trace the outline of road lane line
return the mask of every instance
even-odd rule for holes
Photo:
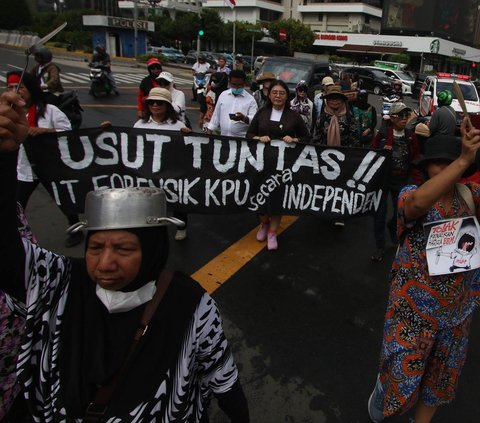
[[[257,242],[256,236],[259,227],[256,227],[190,276],[195,280],[210,294],[220,287],[261,251],[266,247],[266,242]],[[277,235],[279,235],[299,219],[297,216],[283,216],[280,228]]]

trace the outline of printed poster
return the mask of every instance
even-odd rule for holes
[[[480,237],[480,226],[475,216],[455,219],[450,219],[424,224],[424,231],[427,241],[426,250],[429,274],[432,276],[450,274],[463,272],[480,267],[480,255],[477,254]]]

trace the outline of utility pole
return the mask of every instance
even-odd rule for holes
[[[138,0],[134,0],[134,56],[135,60],[137,59],[138,49],[137,42],[138,44],[138,31],[137,27],[138,13]]]

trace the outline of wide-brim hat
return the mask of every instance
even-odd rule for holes
[[[443,160],[454,161],[460,156],[461,150],[461,139],[454,136],[448,135],[436,135],[427,140],[424,145],[424,156],[416,163],[419,165],[424,165],[428,162],[434,160]]]
[[[267,80],[276,80],[276,77],[274,73],[272,72],[267,71],[267,72],[260,73],[256,78],[257,82],[261,82]]]
[[[73,233],[83,229],[90,231],[105,230],[141,228],[163,226],[172,223],[180,227],[186,226],[181,220],[167,216],[166,198],[165,193],[162,189],[149,187],[137,188],[125,188],[103,189],[89,192],[86,197],[85,204],[85,218],[68,228],[66,232]]]
[[[330,85],[325,88],[325,91],[323,95],[323,98],[327,99],[332,96],[341,96],[347,102],[348,98],[342,91],[340,86],[336,85]]]
[[[147,96],[146,101],[152,100],[156,100],[168,102],[170,104],[172,104],[172,100],[170,91],[164,88],[156,87],[155,87],[150,90],[148,97]]]
[[[426,140],[424,154],[422,158],[415,163],[416,165],[424,167],[429,161],[440,160],[454,161],[460,156],[462,147],[462,142],[460,138],[450,135],[436,135]],[[478,167],[476,163],[474,163],[463,173],[462,178],[468,177],[474,174]]]

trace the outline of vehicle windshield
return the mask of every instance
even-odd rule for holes
[[[270,61],[267,60],[263,63],[262,72],[272,72],[277,78],[282,80],[289,85],[298,83],[301,80],[307,80],[311,65],[307,63],[286,63],[284,62]]]
[[[385,74],[381,71],[373,69],[371,70],[372,72],[377,78],[384,79],[386,78]]]
[[[399,79],[409,81],[414,82],[414,78],[410,77],[412,76],[406,73],[407,72],[397,71],[396,74],[398,75]]]
[[[458,83],[463,95],[465,100],[470,101],[479,101],[477,92],[473,84]],[[458,99],[453,89],[453,82],[445,82],[447,81],[442,82],[438,81],[437,86],[437,95],[439,91],[448,90],[452,93],[454,99]]]

